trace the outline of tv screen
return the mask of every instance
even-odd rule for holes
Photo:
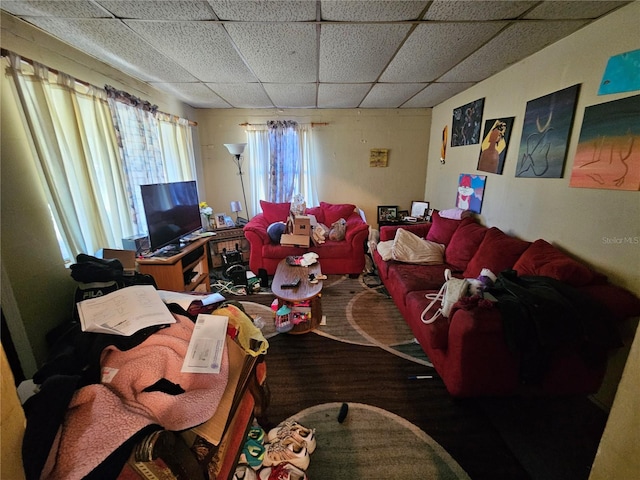
[[[179,244],[181,237],[201,228],[201,221],[196,181],[184,181],[169,183],[141,185],[141,194],[146,217],[151,249],[156,250],[170,244]]]

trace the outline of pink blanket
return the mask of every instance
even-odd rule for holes
[[[107,347],[102,351],[101,364],[103,372],[102,383],[83,387],[75,393],[42,473],[42,479],[79,479],[87,475],[129,438],[146,426],[157,424],[168,430],[185,430],[208,420],[215,412],[228,382],[228,355],[225,347],[220,374],[180,373],[194,325],[187,317],[175,315],[176,323],[153,334],[137,347],[127,351],[121,351],[114,347]],[[185,393],[173,395],[158,391],[144,392],[143,390],[164,378],[181,387]],[[112,369],[117,370],[110,380],[107,375]]]

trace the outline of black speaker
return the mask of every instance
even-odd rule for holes
[[[269,282],[268,275],[266,270],[262,268],[258,270],[258,277],[260,282],[260,286],[266,288],[269,286]]]
[[[237,264],[229,267],[225,272],[225,276],[227,276],[233,284],[235,286],[247,286],[248,282],[247,280],[246,271],[245,267],[239,264]]]

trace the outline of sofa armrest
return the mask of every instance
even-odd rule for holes
[[[245,225],[243,229],[245,236],[250,243],[258,242],[258,244],[267,244],[271,241],[269,235],[268,237],[267,229],[269,225],[263,214],[259,214],[254,217]]]
[[[431,223],[419,223],[421,224],[407,225],[385,225],[380,228],[380,241],[394,240],[397,230],[401,228],[411,232],[422,238],[426,238],[428,232],[431,226]]]
[[[362,242],[364,247],[364,241],[368,238],[369,229],[369,225],[363,221],[361,217],[357,214],[355,214],[350,216],[347,220],[345,236],[345,241],[352,244],[357,241],[358,242]]]

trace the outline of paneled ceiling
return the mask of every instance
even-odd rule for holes
[[[0,8],[47,32],[74,47],[197,108],[430,108],[624,5],[630,1],[534,1],[440,0],[427,1],[345,0],[1,0]]]

